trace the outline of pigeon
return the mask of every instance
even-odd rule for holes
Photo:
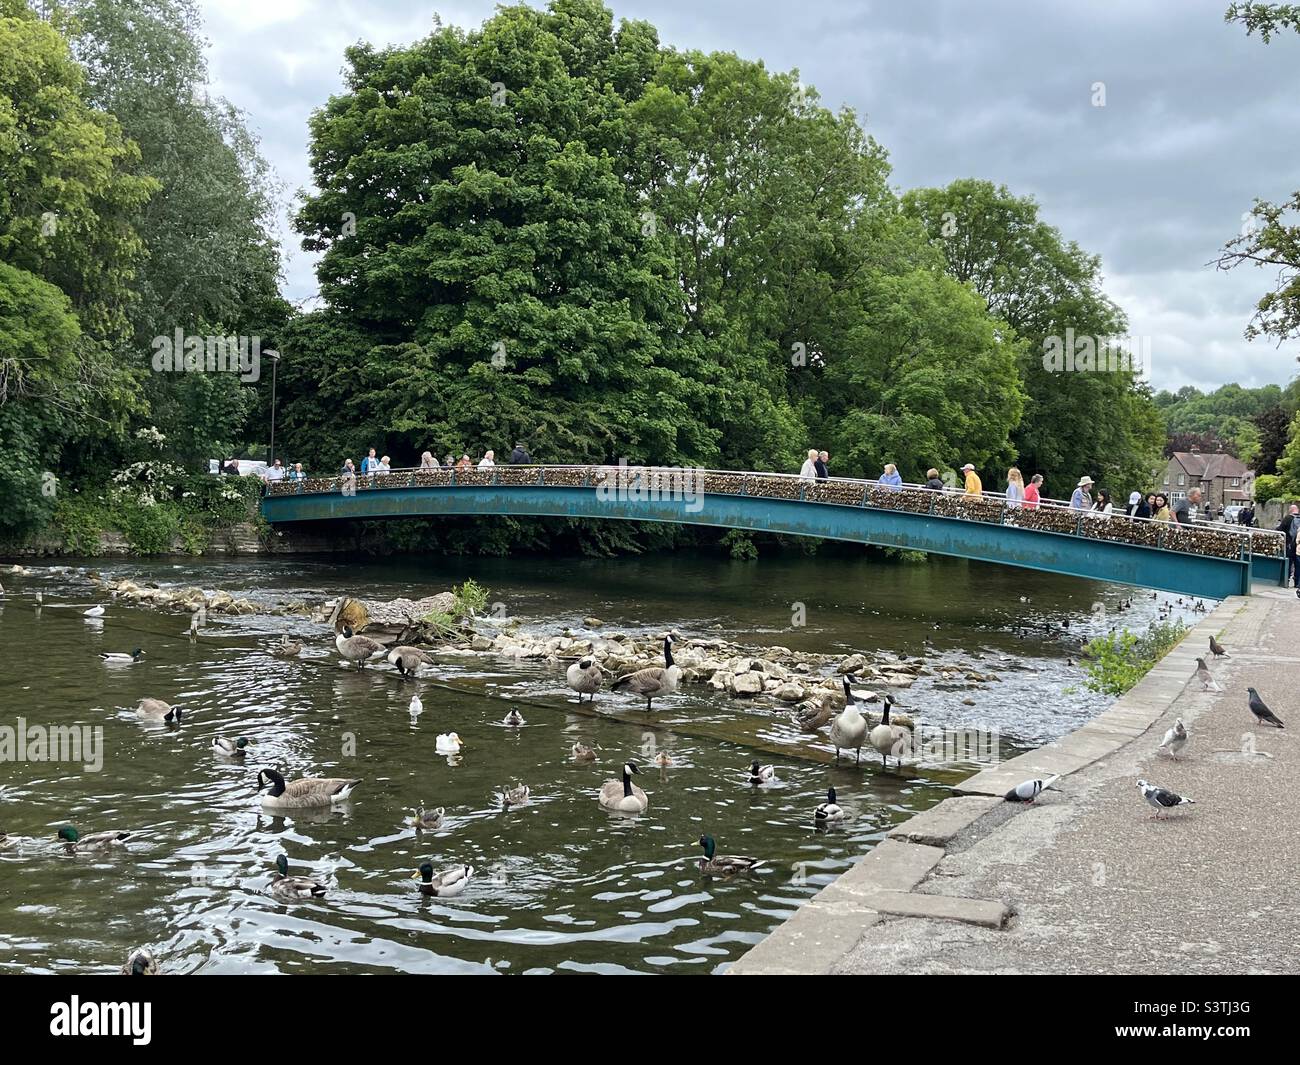
[[[1250,709],[1255,716],[1258,722],[1271,724],[1280,729],[1285,728],[1284,724],[1268,707],[1259,696],[1257,692],[1253,687],[1248,687]]]
[[[1230,657],[1222,646],[1217,641],[1212,634],[1209,638],[1209,646],[1214,657]]]
[[[1202,691],[1222,691],[1221,687],[1215,680],[1204,659],[1198,657],[1195,676],[1203,685]]]
[[[1004,801],[1032,803],[1042,791],[1052,788],[1059,775],[1055,775],[1046,779],[1034,779],[1025,781],[1017,785],[1005,794]]]
[[[1194,804],[1193,800],[1143,780],[1138,780],[1137,784],[1141,790],[1146,801],[1155,808],[1157,812],[1154,817],[1159,820],[1163,811],[1183,805]]]
[[[1176,758],[1189,741],[1189,735],[1181,718],[1177,718],[1173,727],[1167,730],[1159,746],[1160,749],[1167,749],[1172,757]]]

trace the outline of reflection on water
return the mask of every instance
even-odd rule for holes
[[[191,644],[185,617],[109,603],[101,623],[88,624],[80,612],[101,599],[77,575],[38,571],[4,579],[9,593],[0,603],[0,724],[102,726],[103,770],[33,760],[0,765],[0,830],[32,840],[0,853],[5,886],[0,962],[5,972],[113,971],[135,944],[151,944],[168,972],[711,972],[725,966],[865,852],[893,825],[942,798],[953,771],[925,765],[883,772],[878,760],[832,767],[800,757],[801,738],[779,714],[689,688],[644,722],[617,722],[566,704],[562,676],[540,664],[447,656],[429,681],[403,680],[393,669],[342,670],[324,627],[292,617],[216,617]],[[886,650],[969,666],[1001,678],[984,684],[943,683],[933,674],[899,695],[903,705],[937,725],[989,724],[1013,747],[1043,742],[1075,727],[1105,704],[1093,695],[1062,692],[1082,675],[1071,663],[1083,638],[1118,623],[1143,624],[1156,613],[1150,594],[957,561],[895,566],[853,558],[785,558],[754,564],[680,555],[607,561],[263,560],[94,563],[101,572],[272,598],[317,600],[343,592],[377,598],[430,594],[472,575],[527,628],[559,632],[596,615],[605,631],[663,631],[835,652]],[[254,786],[262,764],[286,774],[361,777],[351,802],[333,812],[263,813]],[[642,817],[614,817],[597,807],[596,792],[631,756],[642,762],[650,807]],[[721,851],[764,856],[768,871],[728,883],[699,877],[697,838],[707,831]],[[476,877],[464,893],[448,900],[422,896],[409,876],[423,862],[473,865]],[[54,842],[58,827],[70,823],[84,833],[125,828],[137,833],[122,852],[68,856]],[[327,898],[289,904],[263,894],[281,852],[295,872],[327,881]],[[181,728],[146,727],[129,711],[146,695],[185,708]],[[854,817],[844,825],[819,830],[811,814],[831,784]],[[213,736],[247,737],[255,743],[243,763],[212,751]],[[279,660],[268,653],[283,631],[307,639],[301,660]],[[407,822],[416,806],[447,808],[439,830],[420,833]],[[776,765],[779,784],[754,788],[745,770],[756,755]],[[104,664],[96,654],[140,647],[147,653],[139,665]],[[529,803],[503,811],[499,794],[520,782],[532,789]],[[435,754],[435,736],[455,730],[465,745],[459,757]],[[491,694],[523,698],[524,726],[505,727],[506,703]],[[596,750],[596,762],[576,763],[568,754],[576,741]],[[605,694],[596,703],[628,709],[632,702]],[[792,626],[801,603],[807,625]]]

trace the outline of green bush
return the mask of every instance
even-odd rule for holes
[[[1189,627],[1181,621],[1154,622],[1143,634],[1136,634],[1126,629],[1096,638],[1084,646],[1088,675],[1085,685],[1091,691],[1112,695],[1120,695],[1129,690],[1183,638]]]
[[[1281,476],[1267,474],[1257,476],[1254,483],[1254,493],[1256,501],[1265,502],[1283,498],[1285,493]]]

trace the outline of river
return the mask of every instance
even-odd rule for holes
[[[168,973],[325,972],[719,972],[910,815],[936,803],[971,766],[925,764],[882,770],[878,756],[834,768],[801,755],[803,739],[777,714],[692,686],[631,725],[572,708],[560,674],[542,663],[446,656],[430,681],[405,681],[390,669],[343,670],[327,627],[293,616],[212,617],[195,644],[186,637],[186,617],[111,602],[77,574],[32,565],[28,575],[3,574],[7,593],[0,601],[0,726],[102,726],[103,767],[21,760],[0,764],[0,830],[26,840],[1,853],[0,972],[114,972],[132,946],[149,944]],[[924,676],[898,700],[933,727],[995,729],[1004,757],[1073,730],[1109,702],[1082,689],[1079,644],[1110,627],[1145,627],[1163,603],[1190,617],[1173,596],[937,557],[916,565],[836,553],[734,562],[707,553],[591,560],[253,558],[89,561],[101,574],[315,603],[342,593],[375,599],[432,594],[471,577],[489,589],[496,611],[534,631],[560,633],[596,615],[604,632],[661,633],[838,653],[888,650],[937,665],[961,662],[1000,678],[981,685]],[[265,815],[254,791],[258,765],[281,766],[287,774],[362,778],[347,809],[313,817]],[[651,804],[642,818],[611,818],[596,805],[596,791],[627,759],[664,751],[672,764],[640,778]],[[763,874],[724,882],[702,878],[696,868],[699,835],[713,834],[721,851],[763,857]],[[331,885],[326,898],[287,905],[264,893],[278,855]],[[438,868],[466,861],[477,874],[456,899],[425,899],[408,877],[427,858]],[[60,825],[137,833],[109,857],[65,854],[53,838]],[[146,728],[129,710],[144,695],[185,707],[181,728]],[[749,737],[762,734],[780,784],[755,789],[745,782]],[[818,831],[811,814],[831,784],[854,818],[844,827]],[[416,803],[447,808],[444,828],[421,836],[402,821]],[[254,740],[246,766],[213,755],[214,734]],[[504,813],[494,793],[518,780],[531,788],[532,802]],[[308,641],[302,659],[278,660],[267,652],[285,631]],[[455,730],[466,744],[459,761],[434,754],[435,734]],[[144,648],[140,664],[104,665],[97,653]],[[523,728],[504,728],[505,696],[522,699]],[[595,765],[568,760],[575,740],[597,749]],[[80,613],[97,602],[107,606],[101,624],[87,622]],[[630,709],[631,700],[606,693],[595,704]],[[407,705],[418,690],[425,710],[413,717]],[[712,724],[711,736],[689,734],[699,721]]]

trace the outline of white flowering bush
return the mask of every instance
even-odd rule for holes
[[[186,477],[184,468],[174,463],[158,460],[137,461],[114,472],[110,479],[110,490],[115,500],[132,502],[145,507],[155,506],[158,502],[176,498],[179,489]]]

